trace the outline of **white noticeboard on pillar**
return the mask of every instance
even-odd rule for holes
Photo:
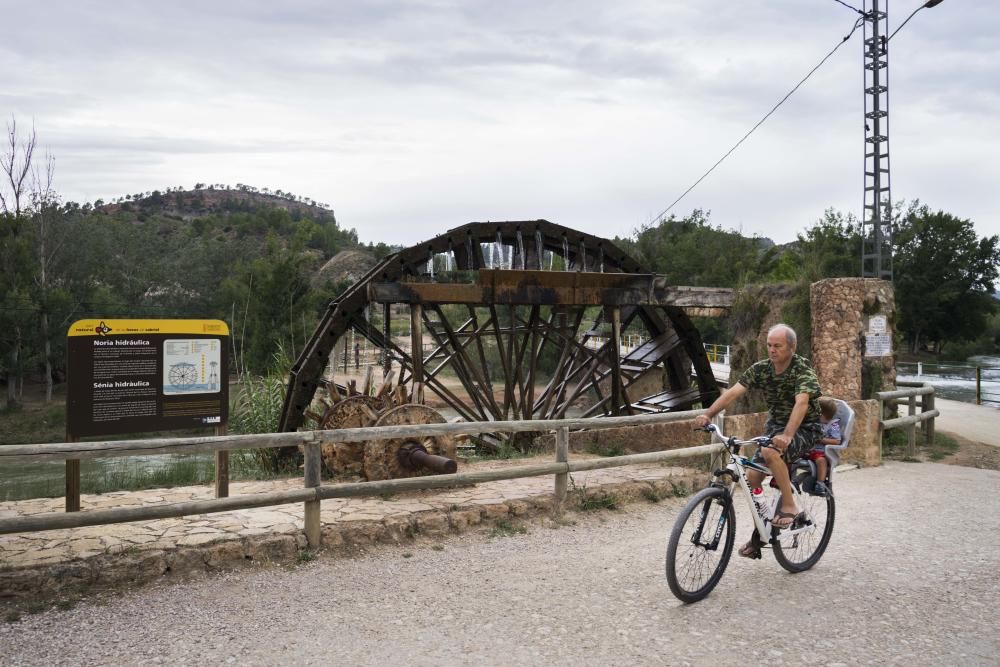
[[[891,335],[888,331],[887,320],[886,316],[882,315],[875,315],[869,318],[868,328],[865,334],[865,357],[880,357],[892,355],[892,346]]]

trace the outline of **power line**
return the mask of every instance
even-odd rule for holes
[[[913,18],[914,15],[923,9],[929,6],[933,7],[941,1],[935,2],[931,1],[925,4],[920,6],[911,13],[896,29],[887,39],[886,37],[886,42],[892,39],[892,38],[909,20]]]
[[[731,148],[710,168],[665,209],[651,220],[651,222],[661,219],[678,203],[728,157],[793,94],[845,43],[852,37],[854,33],[864,22],[864,18],[858,18],[854,24],[850,32],[801,80],[775,105]]]
[[[833,0],[836,2],[850,9],[863,16],[864,16],[864,12],[846,3],[841,0]]]

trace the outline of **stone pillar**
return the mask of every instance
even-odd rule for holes
[[[811,357],[819,378],[823,394],[850,401],[873,398],[874,392],[895,388],[895,370],[893,342],[895,315],[894,292],[890,282],[877,279],[855,278],[834,278],[812,283],[810,293],[811,319]]]

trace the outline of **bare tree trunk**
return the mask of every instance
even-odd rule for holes
[[[65,238],[64,234],[59,234],[49,241],[57,227],[59,213],[57,208],[58,197],[54,189],[54,160],[50,155],[46,155],[44,180],[38,176],[37,170],[33,172],[33,203],[37,227],[38,257],[38,274],[36,279],[42,308],[41,319],[41,329],[45,370],[46,394],[45,403],[51,402],[53,388],[51,346],[48,308],[49,304],[48,279],[49,275],[48,267],[55,262]]]
[[[18,405],[17,390],[18,379],[20,378],[21,374],[19,352],[20,354],[20,331],[19,327],[15,327],[15,339],[11,351],[11,365],[8,371],[7,396],[7,408],[13,408]]]
[[[49,316],[47,312],[43,312],[41,320],[41,325],[43,340],[46,390],[45,395],[45,402],[49,404],[52,400],[53,386],[51,343],[49,336]]]

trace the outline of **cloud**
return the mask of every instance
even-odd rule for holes
[[[13,27],[0,49],[6,68],[0,110],[36,122],[40,139],[58,158],[57,183],[69,199],[85,200],[202,181],[280,187],[333,204],[341,220],[368,240],[416,241],[473,219],[542,217],[607,236],[626,234],[677,198],[848,33],[855,16],[840,4],[783,0],[715,3],[629,2],[306,2],[118,3],[57,0],[42,7],[20,2],[5,17]],[[1000,215],[988,184],[999,179],[997,132],[1000,10],[992,5],[952,2],[919,13],[893,40],[891,48],[893,195],[924,200],[933,207],[963,209],[985,231],[1000,231]],[[673,212],[712,209],[714,223],[787,241],[831,206],[857,213],[861,208],[863,125],[860,33],[856,35]],[[899,1],[890,9],[894,27],[918,4]]]

